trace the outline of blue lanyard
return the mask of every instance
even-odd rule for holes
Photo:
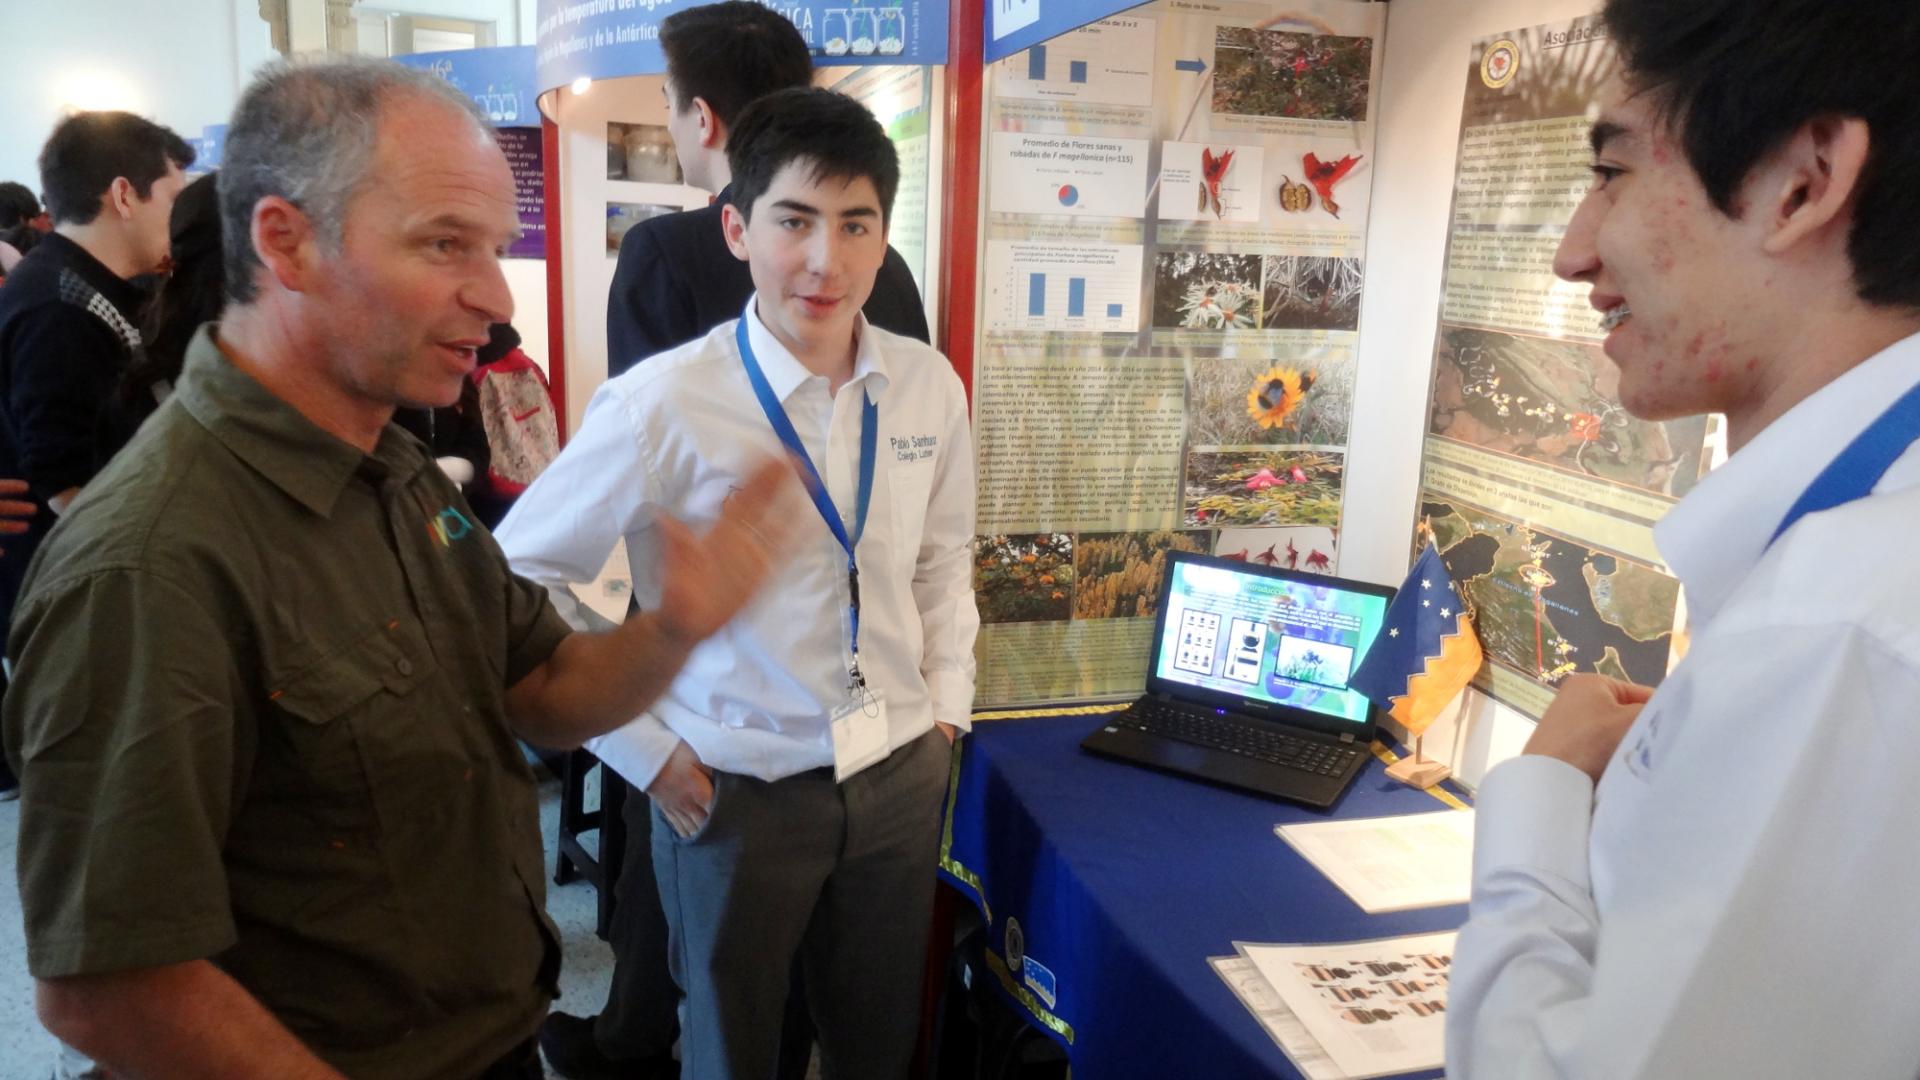
[[[817,510],[847,555],[853,664],[851,673],[855,685],[864,685],[857,661],[859,630],[860,596],[856,548],[864,532],[870,505],[877,452],[877,407],[871,397],[863,392],[861,450],[855,526],[852,536],[848,535],[826,485],[760,367],[749,342],[748,317],[744,312],[736,326],[736,338],[745,371],[763,412],[783,445],[792,455]]]
[[[1869,495],[1892,465],[1920,438],[1920,385],[1916,385],[1899,398],[1840,453],[1815,479],[1790,508],[1770,539],[1769,546],[1806,514],[1826,510]]]

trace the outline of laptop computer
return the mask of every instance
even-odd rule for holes
[[[1089,752],[1316,807],[1330,807],[1366,764],[1378,721],[1370,700],[1347,687],[1347,680],[1381,631],[1394,591],[1391,587],[1174,551],[1169,555],[1159,600],[1145,696],[1112,718],[1080,744]]]

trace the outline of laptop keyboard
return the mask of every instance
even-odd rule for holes
[[[1142,700],[1111,720],[1115,726],[1128,727],[1159,736],[1329,777],[1341,776],[1360,757],[1363,749],[1353,745],[1305,739],[1212,714],[1194,713],[1160,701]]]

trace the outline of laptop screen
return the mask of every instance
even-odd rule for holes
[[[1346,686],[1350,676],[1382,628],[1392,589],[1211,559],[1171,559],[1153,675],[1174,694],[1182,686],[1240,698],[1246,703],[1304,710],[1330,720],[1364,724],[1370,720],[1370,701]]]

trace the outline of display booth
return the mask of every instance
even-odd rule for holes
[[[1585,180],[1579,128],[1600,60],[1531,26],[1585,15],[1585,4],[1468,6],[1453,0],[1188,3],[1162,0],[1145,5],[1016,3],[783,8],[816,52],[818,80],[873,106],[901,150],[904,177],[890,237],[915,271],[936,337],[972,394],[979,478],[979,708],[1016,708],[1123,699],[1140,691],[1158,569],[1170,550],[1194,550],[1294,569],[1397,583],[1421,521],[1433,524],[1491,656],[1474,689],[1427,740],[1469,782],[1516,747],[1568,670],[1604,670],[1654,682],[1672,657],[1678,593],[1648,541],[1648,527],[1701,470],[1703,431],[1647,429],[1619,411],[1577,289],[1552,282],[1550,249]],[[553,3],[541,4],[535,75],[545,127],[552,382],[570,428],[605,374],[605,305],[620,233],[643,217],[706,204],[708,193],[681,184],[667,131],[657,24],[685,4]],[[1524,52],[1582,67],[1578,85],[1544,86],[1548,65]],[[1513,537],[1489,559],[1463,538]]]
[[[939,345],[969,387],[978,470],[976,707],[984,718],[1083,711],[1141,693],[1162,568],[1173,551],[1396,585],[1431,538],[1486,658],[1469,688],[1426,734],[1426,746],[1468,787],[1519,747],[1567,674],[1587,670],[1657,684],[1686,648],[1680,589],[1651,544],[1651,527],[1717,459],[1709,421],[1640,422],[1622,411],[1584,289],[1554,279],[1552,255],[1587,182],[1591,98],[1615,65],[1584,0],[1242,0],[1051,4],[1038,0],[960,0],[949,6],[783,6],[816,51],[819,80],[869,102],[900,146],[905,178],[891,238],[915,270]],[[1099,1012],[1090,984],[1152,985],[1198,1039],[1231,1042],[1234,1065],[1313,1072],[1244,1030],[1217,1033],[1225,1009],[1251,1008],[1245,965],[1171,974],[1161,920],[1178,918],[1182,902],[1115,905],[1071,866],[1132,859],[1136,878],[1155,873],[1089,805],[1124,814],[1130,801],[1101,793],[1068,719],[1059,729],[978,727],[957,765],[941,869],[991,924],[986,977],[1081,1065],[1148,1060],[1157,1051]],[[683,5],[549,1],[540,6],[538,77],[547,138],[554,369],[571,425],[605,374],[605,306],[619,231],[635,220],[707,201],[677,181],[661,91],[658,21]],[[1348,805],[1460,806],[1458,789],[1382,801],[1382,785]],[[1458,905],[1393,924],[1427,933],[1459,925]],[[1014,908],[1063,936],[1036,951]],[[1195,809],[1185,825],[1235,814],[1238,804]],[[1252,844],[1274,819],[1263,811],[1242,822]],[[1104,1032],[1099,1050],[1074,1045],[1090,1022]],[[1431,1037],[1439,1011],[1415,1012],[1421,1039]],[[1373,923],[1336,920],[1357,939]],[[1361,1054],[1350,1065],[1397,1072]],[[1063,784],[1085,788],[1064,807]]]

